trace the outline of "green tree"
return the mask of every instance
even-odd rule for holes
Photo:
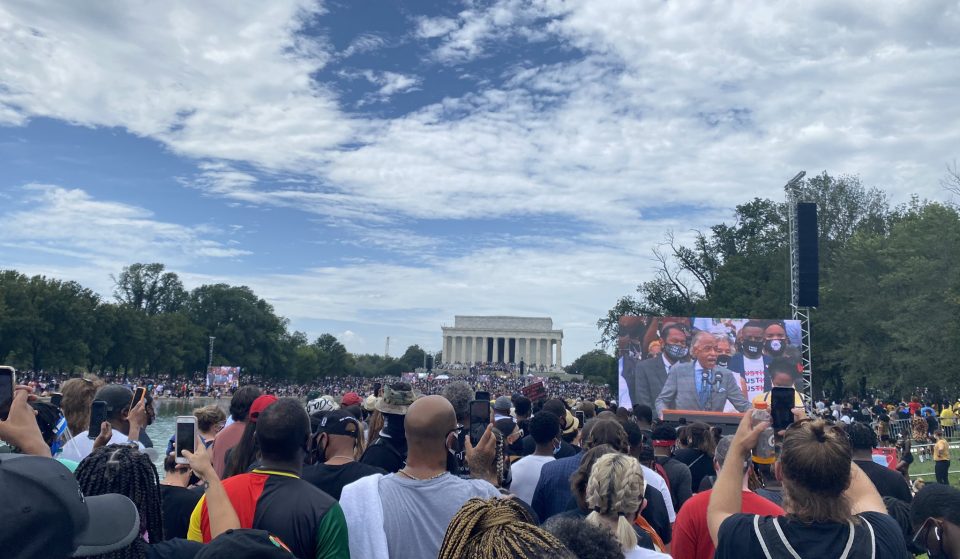
[[[183,307],[189,297],[176,273],[170,272],[165,272],[165,265],[158,263],[145,264],[141,263],[136,263],[124,268],[118,276],[113,278],[115,284],[114,295],[118,303],[142,310],[149,315],[178,311]]]
[[[423,367],[426,353],[419,345],[411,345],[406,350],[404,354],[398,359],[403,366],[405,371],[413,371],[418,368]]]
[[[572,374],[579,374],[592,381],[597,383],[608,384],[616,390],[618,366],[616,359],[601,349],[595,349],[580,356],[572,363],[565,368],[565,372]]]
[[[322,376],[343,376],[349,374],[349,363],[347,349],[331,334],[327,333],[320,336],[314,343],[318,358],[320,370]]]

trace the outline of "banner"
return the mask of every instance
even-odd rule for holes
[[[207,387],[213,386],[234,388],[238,387],[241,367],[223,366],[217,366],[215,367],[208,367],[206,382]]]
[[[521,390],[522,395],[528,398],[532,401],[535,401],[546,398],[547,394],[545,384],[541,381],[522,387]]]
[[[619,405],[630,407],[637,404],[648,405],[658,417],[666,410],[686,410],[706,412],[738,412],[746,410],[755,401],[769,401],[769,392],[772,386],[792,386],[800,372],[800,356],[801,326],[798,320],[682,317],[624,316],[619,321],[618,343],[619,365]]]

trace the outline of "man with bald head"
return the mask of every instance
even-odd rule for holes
[[[466,460],[474,479],[463,479],[449,473],[447,469],[447,455],[451,446],[455,444],[459,429],[454,408],[443,396],[426,396],[409,405],[405,421],[405,428],[408,451],[406,465],[395,474],[368,476],[344,487],[340,501],[347,521],[351,555],[357,557],[380,557],[395,559],[437,557],[448,524],[466,501],[475,497],[483,498],[500,497],[500,492],[490,481],[496,482],[492,465],[495,452],[495,440],[490,426],[475,449],[467,440]]]
[[[686,363],[679,363],[671,367],[665,384],[656,401],[657,414],[662,417],[664,409],[714,411],[722,411],[728,400],[737,411],[744,412],[750,405],[735,374],[728,369],[718,365],[718,338],[709,332],[701,331],[694,336],[691,352],[694,361]]]

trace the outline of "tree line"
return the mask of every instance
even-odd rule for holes
[[[0,362],[22,369],[68,372],[87,371],[137,375],[194,373],[207,370],[209,338],[214,337],[212,365],[242,366],[246,373],[303,381],[326,376],[351,375],[375,376],[396,375],[422,365],[424,351],[411,345],[400,359],[370,354],[351,355],[333,334],[323,334],[311,342],[303,331],[290,331],[288,320],[277,315],[271,305],[247,287],[222,284],[203,285],[187,292],[178,276],[159,263],[138,263],[125,267],[114,279],[113,300],[108,300],[75,282],[40,276],[29,277],[14,270],[0,271]]]
[[[857,176],[831,176],[825,172],[789,187],[797,200],[818,203],[820,306],[811,315],[813,379],[815,396],[871,395],[900,398],[914,394],[953,399],[960,396],[960,376],[955,361],[960,349],[960,211],[953,205],[913,198],[907,203],[892,207],[882,189],[864,187]],[[758,198],[735,207],[733,224],[721,223],[694,233],[692,242],[682,243],[671,233],[652,251],[657,275],[637,287],[635,294],[621,297],[598,323],[601,347],[612,350],[617,336],[617,320],[624,315],[694,316],[732,318],[790,318],[790,282],[787,203]],[[949,191],[960,184],[960,180],[952,174],[944,185]]]

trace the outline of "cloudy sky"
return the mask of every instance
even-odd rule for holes
[[[592,349],[598,337],[595,322],[614,302],[652,274],[651,249],[669,229],[681,234],[731,217],[733,206],[756,196],[782,197],[780,187],[798,171],[860,174],[867,185],[884,187],[895,202],[914,194],[941,200],[945,164],[960,157],[960,10],[956,1],[677,2],[640,0],[340,1],[69,2],[5,0],[0,4],[0,266],[80,281],[108,296],[112,275],[131,262],[162,261],[190,286],[217,281],[249,285],[310,336],[333,332],[354,352],[379,352],[390,335],[394,354],[413,342],[439,351],[441,326],[458,314],[549,316],[565,331],[565,360]]]

